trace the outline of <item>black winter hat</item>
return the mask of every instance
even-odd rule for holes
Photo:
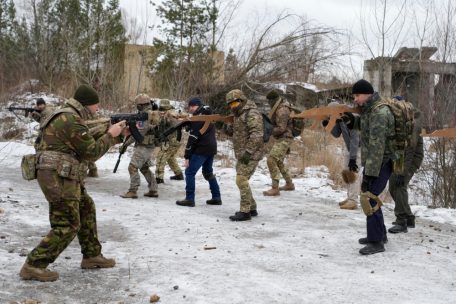
[[[374,92],[374,90],[371,84],[367,81],[363,79],[361,79],[354,84],[352,88],[352,94],[373,94]]]
[[[36,103],[37,107],[39,105],[45,105],[46,103],[44,99],[42,98],[38,98],[36,99]]]
[[[201,106],[202,102],[201,98],[199,97],[193,97],[189,99],[188,104],[190,106]]]
[[[271,90],[271,91],[267,93],[266,98],[269,100],[275,100],[280,97],[283,93],[283,91],[278,89],[275,89]]]
[[[74,99],[80,102],[83,106],[92,105],[99,103],[99,98],[97,92],[91,87],[87,85],[83,84],[78,87],[74,95]]]

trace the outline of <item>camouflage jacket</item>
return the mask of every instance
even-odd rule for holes
[[[42,121],[44,121],[46,118],[47,117],[55,111],[55,107],[47,105],[46,106],[41,112],[32,112],[31,115],[32,119],[39,123]]]
[[[111,146],[119,143],[119,139],[112,137],[108,132],[96,140],[90,135],[89,130],[84,121],[91,117],[90,112],[77,101],[73,99],[69,99],[63,108],[68,110],[68,112],[60,113],[50,117],[50,121],[41,121],[42,127],[40,137],[40,141],[37,147],[37,152],[52,151],[70,155],[79,161],[95,161],[105,154]]]
[[[381,99],[378,93],[374,93],[371,98],[361,107],[361,115],[355,118],[354,128],[360,129],[361,151],[361,160],[364,170],[365,175],[377,177],[378,176],[383,162],[389,159],[395,160],[395,135],[394,116],[387,105],[377,106]]]
[[[264,154],[263,147],[264,149],[263,136],[263,119],[256,105],[253,101],[248,100],[241,108],[234,113],[233,132],[233,146],[236,158],[238,159],[247,151],[252,155],[252,159],[257,160],[261,160]]]
[[[280,104],[272,115],[271,120],[274,125],[274,128],[272,134],[275,139],[286,138],[293,138],[292,131],[292,121],[290,118],[290,106],[289,102],[281,98],[278,102],[280,102]]]
[[[171,109],[166,111],[159,126],[163,126],[162,130],[159,130],[161,134],[165,130],[178,124],[179,122],[177,118],[177,114],[175,110]],[[178,134],[182,130],[176,130],[178,131],[174,132],[168,136],[166,141],[162,143],[161,144],[162,147],[166,146],[175,147],[179,147],[181,143],[177,140]]]

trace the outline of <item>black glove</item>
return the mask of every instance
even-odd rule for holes
[[[356,159],[350,159],[348,165],[349,170],[353,172],[358,172],[358,167],[356,163]]]
[[[346,124],[349,129],[352,129],[354,125],[355,118],[353,114],[350,112],[344,112],[344,115],[341,116],[341,118],[345,124]]]
[[[326,127],[328,125],[329,121],[330,120],[325,120],[327,119],[323,120],[322,121],[321,123],[323,127]]]
[[[376,178],[376,177],[365,175],[363,175],[362,183],[361,186],[361,190],[362,192],[366,192],[370,189],[373,182]]]
[[[403,175],[397,175],[396,177],[396,181],[395,183],[397,187],[401,187],[405,185],[405,176]]]
[[[251,158],[251,154],[250,153],[246,151],[239,159],[239,162],[245,165],[246,165],[250,162]]]

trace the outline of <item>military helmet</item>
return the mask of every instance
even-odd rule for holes
[[[234,89],[227,93],[226,98],[226,103],[229,104],[234,101],[239,100],[243,101],[247,100],[246,96],[244,94],[241,90],[237,89]]]
[[[147,94],[141,93],[135,97],[134,101],[136,104],[137,105],[150,104],[150,98]]]
[[[159,108],[162,110],[168,110],[172,108],[172,107],[169,100],[167,99],[164,99],[160,100],[160,103]]]

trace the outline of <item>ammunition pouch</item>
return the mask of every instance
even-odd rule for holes
[[[23,156],[21,164],[22,177],[26,180],[32,180],[36,179],[36,169],[37,171],[36,164],[36,154],[29,154]]]
[[[360,200],[361,206],[363,211],[366,216],[372,216],[375,212],[379,210],[383,203],[379,197],[375,195],[368,191],[360,193]],[[376,201],[376,205],[372,206],[371,206],[370,202],[370,198]]]
[[[55,170],[60,177],[78,181],[82,182],[85,176],[88,169],[88,165],[86,161],[80,162],[74,157],[72,155],[55,151],[44,151],[38,153],[37,169],[44,170]]]
[[[405,163],[405,153],[402,149],[402,151],[397,151],[396,154],[398,158],[394,160],[393,161],[393,173],[399,175],[404,175]]]

